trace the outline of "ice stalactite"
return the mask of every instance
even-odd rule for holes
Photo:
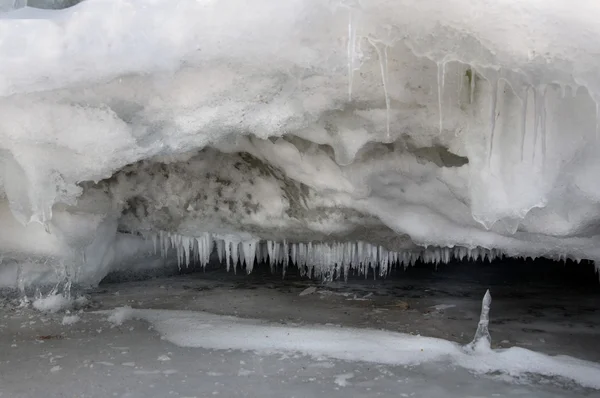
[[[473,341],[466,347],[469,349],[475,351],[487,351],[491,350],[491,336],[489,332],[489,313],[492,299],[489,290],[487,290],[482,301],[482,306],[480,318],[476,332]]]
[[[390,114],[391,106],[388,88],[389,87],[388,76],[388,53],[387,46],[379,41],[371,38],[368,38],[369,42],[374,48],[378,56],[380,68],[381,77],[384,93],[386,109],[386,127],[387,139],[390,140]],[[383,46],[383,50],[379,47]]]
[[[227,238],[220,238],[207,233],[197,237],[189,237],[162,231],[146,237],[153,240],[155,253],[160,249],[161,255],[165,258],[174,253],[179,267],[184,264],[187,268],[192,261],[204,267],[209,263],[212,252],[216,251],[219,263],[224,263],[228,271],[237,272],[237,267],[244,267],[247,273],[252,272],[255,264],[268,263],[273,274],[281,269],[284,277],[291,263],[297,267],[301,276],[329,280],[343,277],[347,279],[351,272],[367,277],[369,275],[384,277],[395,267],[407,268],[414,265],[419,261],[425,263],[439,265],[453,260],[492,261],[501,255],[498,251],[479,248],[470,249],[463,247],[432,247],[424,249],[398,252],[362,241],[352,242],[301,242],[246,240]]]
[[[490,113],[491,111],[490,120],[490,138],[488,154],[488,160],[490,166],[493,155],[494,145],[496,125],[497,113],[497,109],[499,89],[500,82],[497,78],[493,78],[490,82],[492,90],[491,91],[491,100]]]
[[[437,63],[437,80],[438,102],[439,129],[441,135],[443,128],[443,108],[442,110],[443,102],[443,97],[445,85],[445,77],[446,61],[441,61],[443,62]]]
[[[355,68],[354,65],[355,58],[356,38],[356,24],[355,20],[354,12],[351,7],[348,12],[349,12],[348,23],[348,44],[347,48],[348,72],[348,101],[352,100],[353,83],[354,73]]]
[[[535,104],[535,141],[537,141],[538,134],[540,142],[541,148],[541,159],[542,165],[545,161],[546,151],[546,97],[547,85],[541,85],[536,87],[534,100]],[[535,143],[533,152],[535,158],[536,148]]]
[[[528,103],[529,101],[529,86],[526,85],[523,92],[521,100],[522,102],[521,125],[521,141],[520,146],[521,162],[525,161],[524,160],[525,143],[527,132]]]
[[[542,159],[541,160],[542,165],[545,161],[546,151],[546,98],[547,85],[541,85],[534,88],[534,136],[533,145],[532,162],[535,158],[537,150],[538,140],[540,141]]]
[[[600,141],[600,99],[595,99],[596,107],[596,141]]]
[[[476,82],[475,77],[475,73],[473,69],[469,69],[467,73],[467,75],[469,78],[469,83],[470,87],[469,98],[471,105],[474,101],[475,91],[475,86]]]

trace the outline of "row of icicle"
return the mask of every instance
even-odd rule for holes
[[[228,271],[232,269],[235,273],[238,267],[244,267],[247,273],[251,273],[255,264],[268,263],[274,272],[281,266],[284,277],[289,264],[297,266],[301,275],[311,278],[331,279],[349,276],[351,270],[361,275],[367,276],[371,270],[375,276],[386,276],[394,266],[406,268],[413,265],[418,261],[434,264],[447,263],[454,259],[459,260],[493,260],[501,255],[499,251],[480,248],[469,249],[464,247],[444,248],[436,247],[425,249],[399,252],[386,250],[384,247],[360,241],[352,242],[332,242],[326,243],[318,242],[298,243],[252,240],[245,241],[216,237],[206,233],[199,237],[189,237],[161,231],[150,236],[154,243],[154,252],[166,258],[171,250],[175,250],[179,267],[193,263],[206,267],[210,260],[211,255],[215,250],[220,263],[225,263]]]

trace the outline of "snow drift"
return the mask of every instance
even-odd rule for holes
[[[111,270],[143,263],[160,266],[165,261],[204,261],[215,248],[223,260],[250,269],[256,260],[318,264],[318,275],[340,274],[345,267],[385,270],[396,264],[410,264],[413,257],[438,262],[455,257],[533,256],[597,260],[599,256],[600,159],[598,152],[600,85],[600,3],[559,0],[436,1],[432,0],[293,1],[127,0],[44,1],[29,2],[0,1],[0,169],[0,251],[4,254],[0,277],[3,285],[28,284],[66,276],[81,283],[96,283]]]

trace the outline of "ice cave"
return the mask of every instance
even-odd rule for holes
[[[13,0],[0,0],[0,397],[94,396],[279,396],[416,396],[429,397],[502,396],[569,397],[600,394],[600,191],[600,2],[594,0]]]

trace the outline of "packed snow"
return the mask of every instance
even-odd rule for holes
[[[181,347],[189,347],[224,350],[250,350],[267,355],[282,353],[298,353],[316,358],[327,358],[348,361],[359,361],[390,365],[416,366],[426,363],[450,363],[478,374],[502,374],[515,379],[530,374],[548,377],[557,377],[572,381],[586,388],[600,389],[600,365],[566,356],[554,357],[515,347],[507,349],[493,350],[489,347],[489,340],[478,335],[472,347],[467,348],[445,340],[377,330],[359,329],[317,325],[295,326],[280,325],[258,320],[216,315],[203,312],[119,308],[110,314],[109,320],[123,322],[125,313],[132,319],[141,319],[149,322],[156,331],[168,341]],[[346,386],[351,375],[342,375],[336,383],[341,386]],[[171,360],[167,355],[161,355],[159,361]]]
[[[379,0],[325,2],[312,0],[238,2],[181,0],[65,1],[0,2],[0,77],[0,219],[5,227],[0,234],[0,249],[4,255],[0,284],[13,287],[60,282],[62,277],[48,269],[60,265],[68,269],[69,280],[93,285],[113,270],[196,261],[205,265],[215,249],[226,267],[252,269],[255,261],[300,265],[308,275],[326,279],[371,267],[384,276],[388,268],[421,259],[441,263],[453,258],[505,255],[596,260],[600,256],[597,231],[599,194],[598,183],[597,105],[600,96],[598,4],[591,2],[501,0],[494,2]]]

